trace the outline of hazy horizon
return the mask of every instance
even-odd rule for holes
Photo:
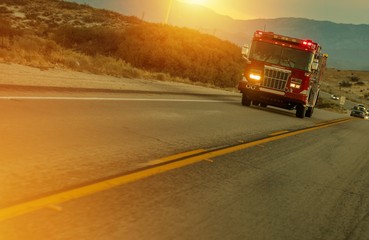
[[[315,0],[306,1],[286,0],[279,0],[281,1],[268,0],[248,1],[238,0],[230,0],[226,1],[218,0],[179,0],[179,1],[191,4],[198,4],[209,8],[220,14],[226,15],[239,20],[246,20],[264,18],[280,18],[289,17],[304,18],[325,21],[331,21],[336,23],[357,24],[369,24],[369,19],[367,15],[367,11],[369,8],[369,2],[365,0],[354,0],[356,1],[341,0],[338,2],[335,0],[327,0],[323,1]]]
[[[367,9],[369,9],[369,3],[365,0],[354,0],[356,1],[341,0],[339,3],[334,0],[327,0],[323,1],[315,0],[307,1],[285,0],[276,1],[272,0],[261,0],[252,2],[240,0],[230,0],[226,1],[220,0],[158,0],[154,1],[140,0],[136,0],[136,6],[127,6],[124,1],[112,0],[98,1],[100,0],[68,0],[73,2],[83,3],[100,8],[106,8],[106,6],[112,6],[108,9],[123,12],[126,14],[141,17],[144,12],[148,14],[147,9],[148,5],[161,9],[165,12],[170,5],[171,1],[183,2],[194,5],[202,6],[212,10],[218,14],[225,15],[237,20],[269,19],[280,18],[303,18],[321,21],[330,21],[336,23],[353,24],[357,25],[362,24],[369,24],[369,19],[367,15]],[[166,18],[163,13],[162,19]],[[142,7],[142,11],[138,10]]]

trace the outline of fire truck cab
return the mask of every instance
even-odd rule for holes
[[[320,82],[323,76],[328,55],[321,53],[321,46],[317,43],[310,40],[304,40],[276,34],[272,32],[256,31],[253,37],[250,50],[246,47],[242,48],[242,53],[247,62],[244,71],[242,80],[238,83],[238,89],[242,94],[242,105],[248,106],[252,105],[259,105],[265,107],[269,105],[296,111],[296,117],[300,118],[311,117],[319,96],[320,86]]]

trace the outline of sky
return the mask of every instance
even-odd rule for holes
[[[229,16],[235,19],[275,18],[284,17],[295,17],[312,19],[317,20],[327,20],[337,23],[360,24],[369,24],[369,0],[180,0],[180,1],[189,3],[202,5],[212,9],[213,10],[218,13]]]

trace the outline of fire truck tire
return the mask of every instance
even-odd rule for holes
[[[251,104],[251,98],[250,100],[244,92],[242,95],[242,105],[245,106],[250,106]]]
[[[308,109],[306,111],[305,116],[310,118],[311,117],[312,117],[314,109],[313,107],[308,107]]]
[[[260,103],[260,106],[264,108],[268,107],[266,106],[268,105],[264,103]]]
[[[296,106],[296,117],[300,118],[304,118],[306,113],[306,109],[305,106],[304,106],[300,104]]]
[[[257,101],[252,101],[252,105],[259,106],[260,103]]]

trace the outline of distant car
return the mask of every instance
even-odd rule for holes
[[[331,99],[335,100],[339,100],[339,97],[333,94],[331,95]]]
[[[356,104],[355,107],[360,107],[364,108],[366,107],[362,104]]]
[[[356,105],[352,110],[350,116],[359,117],[364,119],[368,119],[368,115],[369,115],[365,107],[360,106]]]

